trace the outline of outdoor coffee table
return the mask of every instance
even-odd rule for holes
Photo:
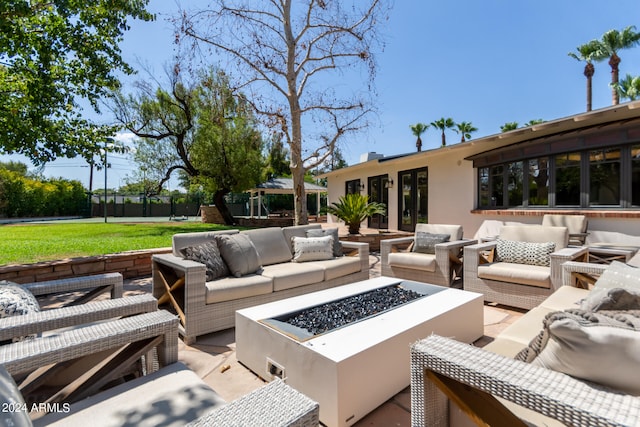
[[[380,277],[236,311],[236,352],[238,360],[266,381],[280,376],[291,386],[320,404],[320,420],[327,426],[347,426],[353,424],[410,384],[410,344],[433,333],[469,343],[483,336],[483,298],[481,294],[394,278]],[[376,289],[398,285],[428,295],[374,316],[316,336],[306,336],[282,324],[288,314]]]

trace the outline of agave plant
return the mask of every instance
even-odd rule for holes
[[[386,215],[386,204],[375,202],[370,202],[368,196],[357,194],[348,194],[339,198],[338,202],[333,202],[328,208],[328,212],[334,215],[344,222],[348,226],[350,234],[358,234],[361,222],[370,217],[376,214]]]

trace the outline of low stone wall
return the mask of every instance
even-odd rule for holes
[[[78,276],[114,272],[121,273],[125,279],[151,276],[151,258],[152,254],[170,253],[172,248],[160,248],[151,250],[129,251],[121,253],[87,257],[80,257],[29,264],[11,265],[0,266],[0,280],[7,280],[19,283],[26,283],[40,281],[60,279]]]

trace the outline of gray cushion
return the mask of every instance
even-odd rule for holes
[[[500,262],[508,262],[517,264],[521,264],[543,266],[550,266],[550,254],[554,252],[556,244],[552,242],[540,243],[525,242],[509,240],[505,240],[498,238],[496,246],[496,260]]]
[[[215,236],[220,252],[232,275],[238,277],[257,272],[261,267],[258,254],[254,246],[249,237],[245,234],[239,233],[240,234],[223,235]]]
[[[447,242],[450,238],[450,234],[438,234],[419,231],[415,233],[414,243],[412,247],[412,251],[414,252],[430,254],[435,254],[435,245],[441,243]]]
[[[581,309],[588,311],[613,310],[640,310],[640,290],[620,288],[604,289],[598,289],[594,288],[590,293],[588,297],[583,300],[581,304]]]
[[[303,238],[294,236],[292,239],[294,250],[293,262],[300,262],[324,260],[333,258],[333,236],[315,237]]]
[[[515,357],[520,360],[619,390],[636,395],[640,395],[640,324],[640,311],[601,311],[596,313],[577,309],[572,309],[564,311],[549,313],[543,323],[543,329],[530,345]]]
[[[290,243],[286,240],[281,228],[277,227],[262,228],[243,231],[241,234],[248,235],[258,254],[262,266],[282,263],[291,261],[292,256],[290,248]]]
[[[203,264],[207,267],[206,272],[206,280],[211,281],[221,277],[229,276],[229,270],[223,259],[215,239],[214,240],[197,245],[184,248],[181,251],[185,259],[187,259],[199,262]]]
[[[343,255],[342,248],[342,244],[339,239],[338,228],[330,228],[328,229],[315,229],[307,230],[306,237],[316,237],[331,236],[333,239],[333,254],[335,257],[339,257]]]

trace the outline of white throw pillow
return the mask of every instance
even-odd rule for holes
[[[293,262],[299,262],[314,261],[332,259],[333,257],[333,237],[331,236],[304,238],[295,236],[292,238],[294,250]]]

